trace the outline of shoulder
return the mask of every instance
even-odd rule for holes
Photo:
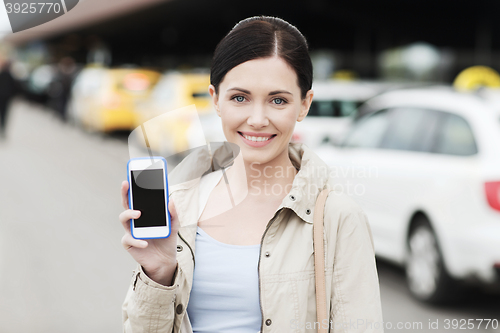
[[[364,212],[360,205],[350,196],[341,191],[333,190],[329,192],[325,205],[325,218],[327,217],[332,218],[330,217],[336,216],[344,219],[352,215],[360,214],[364,214]]]
[[[369,228],[367,216],[361,206],[350,196],[340,191],[332,190],[329,194],[325,204],[324,216],[325,228],[335,229],[338,232],[354,232],[355,229],[364,229]]]
[[[370,244],[373,251],[374,248],[373,239],[367,215],[359,204],[350,196],[342,192],[334,190],[330,192],[325,205],[324,217],[325,227],[325,231],[330,238],[349,240],[349,243],[366,244]]]

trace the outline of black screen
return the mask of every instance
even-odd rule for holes
[[[141,210],[141,216],[137,219],[134,222],[135,227],[153,227],[166,226],[165,192],[163,187],[165,174],[163,170],[159,169],[155,169],[151,170],[132,170],[132,190],[133,210]]]

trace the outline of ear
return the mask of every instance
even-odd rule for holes
[[[216,92],[215,93],[215,88],[211,83],[209,86],[209,92],[212,98],[215,109],[219,117],[221,116],[220,109],[219,110],[218,96]]]
[[[311,105],[314,93],[313,90],[308,90],[306,94],[306,96],[302,101],[301,106],[301,110],[297,119],[297,122],[299,122],[303,120],[307,115],[309,111],[310,105]]]

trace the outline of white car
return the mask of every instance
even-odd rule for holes
[[[301,142],[313,149],[326,142],[337,143],[340,139],[348,130],[354,118],[357,114],[357,109],[367,100],[385,91],[393,89],[402,85],[397,83],[361,81],[329,80],[314,82],[312,89],[314,92],[313,100],[308,115],[303,121],[296,124],[292,140],[296,142]]]
[[[98,67],[89,67],[81,70],[73,82],[71,94],[68,104],[67,116],[69,121],[75,125],[83,127],[83,119],[86,112],[91,108],[96,108],[95,102],[95,98],[103,88],[103,84],[106,74],[106,69]]]
[[[388,92],[374,98],[365,105],[373,111],[357,120],[338,148],[327,144],[315,150],[338,177],[338,188],[352,195],[368,215],[374,239],[377,256],[405,266],[409,290],[419,300],[436,303],[448,299],[462,282],[472,280],[497,286],[500,279],[500,110],[480,96],[470,93],[458,93],[446,86],[424,89],[411,89]]]

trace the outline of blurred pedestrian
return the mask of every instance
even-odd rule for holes
[[[56,76],[51,88],[51,93],[53,100],[53,105],[57,113],[63,121],[67,121],[67,106],[71,91],[72,84],[77,72],[77,67],[73,58],[71,57],[64,57],[58,62]]]
[[[7,115],[10,102],[17,92],[16,83],[10,72],[10,63],[8,59],[0,55],[0,138],[6,138],[6,127]]]
[[[95,66],[110,67],[112,60],[111,51],[107,45],[100,37],[95,35],[89,36],[87,41],[88,47],[87,60],[87,64],[91,64]]]

